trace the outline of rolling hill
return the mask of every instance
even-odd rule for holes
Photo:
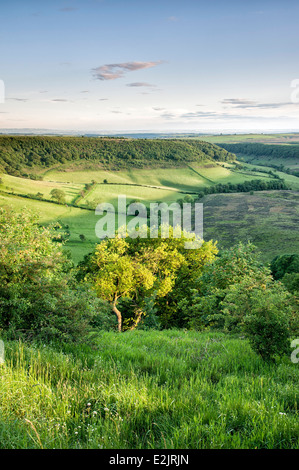
[[[42,224],[60,222],[67,239],[66,247],[70,250],[76,264],[100,241],[96,238],[95,227],[98,218],[93,211],[98,203],[109,202],[116,207],[118,196],[126,195],[128,203],[135,201],[143,202],[148,208],[151,202],[171,202],[183,201],[186,196],[204,203],[204,238],[218,240],[221,246],[229,246],[239,240],[245,241],[249,239],[262,250],[264,260],[268,262],[276,255],[291,249],[294,253],[299,251],[297,236],[298,216],[297,211],[299,178],[264,164],[256,165],[235,161],[234,155],[214,145],[195,140],[158,140],[107,138],[26,136],[22,137],[0,136],[0,159],[2,166],[0,177],[0,206],[9,206],[21,212],[26,207],[38,213]],[[285,181],[290,191],[252,191],[250,183],[254,180],[269,184]],[[60,203],[52,197],[52,189],[63,191],[64,202]]]

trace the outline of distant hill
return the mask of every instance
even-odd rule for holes
[[[235,161],[235,155],[216,145],[198,140],[160,139],[129,139],[113,137],[92,137],[24,136],[0,136],[0,171],[15,176],[27,176],[31,168],[49,168],[59,164],[88,161],[99,165],[104,169],[114,169],[182,166],[188,162],[198,162],[208,159],[216,161]]]
[[[282,144],[254,143],[246,143],[218,143],[219,146],[225,149],[229,152],[233,152],[239,154],[259,156],[264,156],[274,158],[282,157],[287,158],[291,158],[299,160],[299,143]]]

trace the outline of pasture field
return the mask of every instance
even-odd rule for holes
[[[104,179],[113,184],[131,184],[148,185],[166,188],[173,188],[182,191],[198,191],[200,187],[204,186],[208,183],[191,169],[193,168],[184,167],[182,168],[174,168],[134,169],[114,171],[97,170],[73,171],[62,171],[52,170],[45,173],[44,179],[63,182],[80,183],[90,182],[94,180],[99,183],[103,183]]]
[[[219,247],[228,247],[240,241],[244,242],[251,241],[261,252],[261,256],[264,262],[269,262],[277,255],[282,253],[299,254],[298,228],[299,224],[299,191],[265,191],[264,192],[224,194],[218,194],[208,195],[203,198],[204,210],[204,240],[218,240]]]
[[[58,222],[62,225],[62,232],[68,232],[67,239],[66,248],[71,252],[72,258],[75,264],[83,259],[84,255],[90,252],[99,240],[96,238],[95,227],[98,218],[93,211],[70,206],[60,205],[52,203],[15,196],[0,194],[0,207],[10,207],[18,212],[22,212],[25,208],[29,209],[40,216],[40,222],[45,225]],[[81,241],[79,237],[80,233],[85,236],[85,240]]]
[[[169,203],[175,202],[178,198],[182,198],[187,194],[178,192],[174,189],[158,189],[144,186],[124,185],[113,184],[109,185],[103,184],[99,184],[94,187],[90,193],[80,201],[80,205],[83,205],[87,203],[91,203],[95,206],[100,203],[108,202],[117,207],[118,197],[125,195],[128,203],[132,201],[141,202],[148,206],[152,202],[156,202],[161,201]]]
[[[69,184],[64,182],[42,181],[34,180],[7,175],[1,175],[2,184],[0,186],[0,190],[7,192],[13,192],[17,194],[22,194],[32,196],[36,196],[37,193],[41,193],[44,199],[52,199],[50,194],[53,189],[58,189],[63,190],[65,194],[65,198],[66,202],[71,203],[74,199],[84,187],[84,183]]]
[[[15,341],[6,341],[6,363],[0,366],[0,448],[39,449],[209,449],[285,449],[298,448],[299,429],[297,415],[297,400],[298,368],[287,356],[277,364],[264,363],[252,350],[245,338],[213,332],[205,333],[181,330],[147,331],[138,330],[121,334],[99,331],[95,347],[75,345],[46,346],[39,348],[33,344],[29,346]]]
[[[274,174],[278,175],[280,178],[284,179],[285,182],[290,189],[295,190],[299,190],[299,178],[295,176],[278,170],[274,170],[273,168],[267,166],[260,163],[258,164],[250,163],[246,163],[246,169],[252,170],[254,168],[267,171],[272,170]]]
[[[149,185],[167,189],[172,188],[179,191],[190,192],[199,192],[203,186],[209,186],[213,184],[230,182],[235,183],[240,183],[254,179],[265,178],[265,173],[256,172],[245,174],[241,172],[231,170],[228,164],[224,163],[218,164],[210,161],[200,164],[195,162],[188,164],[188,167],[177,168],[141,169],[113,171],[98,170],[70,171],[59,171],[55,169],[46,172],[43,177],[48,181],[54,181],[68,183],[87,183],[93,180],[101,184],[106,179],[108,183],[119,184],[130,184]],[[224,169],[222,165],[227,166]],[[266,177],[269,181],[270,178]]]
[[[239,155],[239,160],[241,160],[251,164],[255,166],[258,165],[260,166],[275,165],[279,166],[282,165],[286,168],[288,168],[292,170],[299,170],[299,161],[293,158],[285,158],[261,156],[245,155]]]
[[[128,203],[135,201],[144,202],[148,207],[151,202],[164,202],[171,203],[183,198],[188,194],[195,196],[202,188],[219,183],[241,183],[255,179],[270,181],[270,176],[263,171],[273,171],[285,180],[286,184],[295,191],[299,191],[299,178],[264,166],[246,163],[245,168],[238,170],[231,164],[207,161],[200,163],[191,163],[181,168],[138,169],[134,170],[106,171],[88,164],[88,168],[79,170],[80,166],[72,165],[67,172],[65,167],[51,169],[44,172],[42,181],[33,180],[6,175],[1,175],[0,196],[0,206],[10,206],[18,210],[28,207],[40,215],[41,222],[46,224],[58,221],[67,235],[66,247],[70,251],[75,264],[92,250],[98,240],[95,234],[95,228],[98,218],[92,209],[99,203],[108,202],[116,206],[118,195],[126,195]],[[206,196],[202,201],[204,205],[204,236],[219,241],[219,245],[228,246],[240,240],[245,241],[249,239],[261,249],[265,260],[269,261],[277,254],[287,251],[298,252],[297,232],[298,220],[296,192],[292,195],[288,192],[282,192],[287,195],[282,199],[279,191],[275,192],[256,193],[252,195],[243,193]],[[50,193],[53,188],[63,189],[67,205],[60,205],[45,201],[33,199],[37,193],[42,193],[42,198],[50,200]],[[81,193],[86,183],[97,182],[82,198]],[[108,185],[102,182],[107,179]],[[76,207],[71,206],[75,201]]]
[[[222,165],[217,165],[213,166],[208,164],[205,166],[201,165],[193,164],[192,165],[193,170],[195,171],[208,181],[214,184],[220,183],[225,184],[230,183],[235,184],[242,183],[256,179],[262,179],[265,181],[270,181],[271,179],[269,176],[262,172],[254,171],[235,170],[232,165],[225,163],[220,164]]]

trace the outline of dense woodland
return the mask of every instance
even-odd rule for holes
[[[235,156],[224,149],[209,143],[201,141],[133,139],[100,138],[84,137],[56,137],[34,136],[0,136],[0,171],[16,176],[25,176],[29,174],[24,168],[47,168],[57,164],[85,161],[92,162],[101,166],[106,169],[135,168],[162,166],[177,166],[186,162],[201,161],[208,158],[217,161],[235,161]]]
[[[291,144],[287,145],[281,144],[277,145],[273,144],[253,143],[236,143],[232,144],[224,143],[220,143],[216,144],[223,148],[230,152],[247,155],[261,156],[272,157],[272,158],[284,156],[284,158],[290,158],[299,159],[299,144]]]

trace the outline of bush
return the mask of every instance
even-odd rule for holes
[[[274,360],[276,356],[280,356],[290,353],[290,328],[293,311],[290,294],[283,288],[281,284],[273,281],[267,285],[258,285],[252,280],[246,279],[230,290],[222,303],[222,310],[225,317],[225,323],[233,331],[237,329],[245,332],[254,351],[261,355],[264,360],[270,361]]]
[[[0,328],[11,338],[35,338],[48,341],[56,340],[81,342],[87,340],[95,328],[107,328],[114,325],[110,313],[110,309],[104,301],[98,299],[88,284],[79,287],[74,280],[72,264],[62,249],[62,243],[52,241],[60,237],[54,227],[45,228],[38,225],[36,217],[29,212],[19,214],[1,209],[0,214],[0,241],[1,245],[0,260]]]
[[[191,305],[184,300],[181,305],[189,319],[189,326],[199,330],[207,328],[216,328],[235,333],[245,333],[249,340],[253,349],[266,360],[273,360],[277,357],[289,352],[290,336],[298,330],[298,307],[293,297],[284,287],[282,283],[273,280],[269,270],[261,265],[252,245],[243,246],[242,244],[225,251],[212,263],[206,266],[199,282],[198,289],[194,291]]]

